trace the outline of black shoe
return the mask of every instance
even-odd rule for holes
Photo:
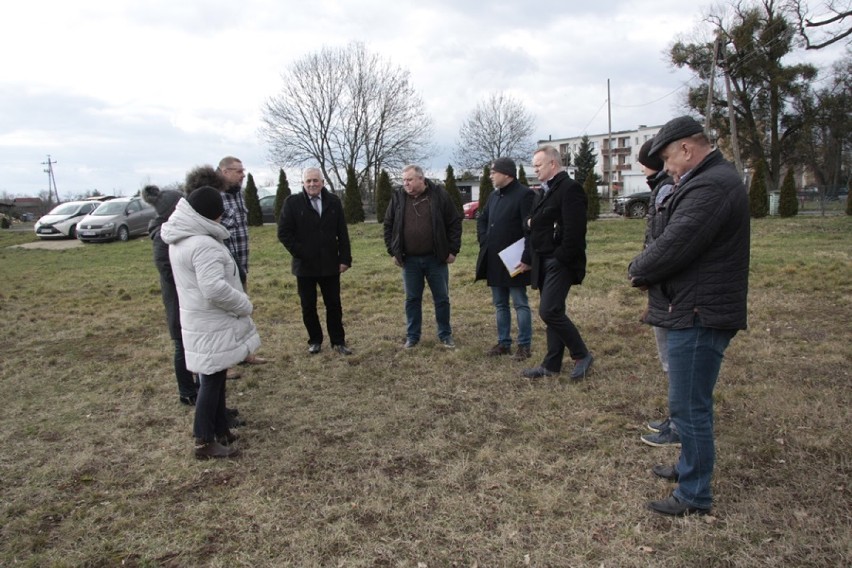
[[[179,400],[181,404],[183,404],[187,406],[195,406],[196,402],[196,395],[192,395],[190,396],[179,396]]]
[[[348,349],[346,345],[340,344],[338,345],[333,345],[332,348],[334,351],[341,355],[351,355],[354,353],[349,349]]]
[[[594,358],[590,352],[583,358],[575,361],[574,367],[570,375],[570,380],[580,380],[584,379],[591,369],[594,359]]]
[[[522,375],[523,377],[531,379],[537,379],[557,375],[558,373],[550,370],[541,366],[530,368],[523,370]]]
[[[404,349],[410,349],[416,346],[419,342],[419,340],[415,340],[410,338],[407,338],[403,346]]]
[[[440,344],[441,343],[443,347],[450,349],[455,349],[456,346],[454,340],[452,336],[449,336],[442,339],[440,339]]]
[[[214,441],[206,443],[202,440],[196,440],[194,452],[195,457],[200,460],[215,459],[232,458],[237,457],[240,453],[238,449],[226,447]]]
[[[235,417],[239,415],[239,410],[236,408],[226,408],[226,414],[229,416]]]
[[[311,354],[318,354],[321,350],[321,344],[315,343],[313,343],[309,345],[308,352]]]
[[[495,345],[486,352],[486,355],[490,357],[497,357],[503,355],[507,355],[511,353],[511,346],[498,343]]]
[[[238,428],[247,424],[246,421],[236,416],[228,415],[227,418],[227,424],[228,428]]]
[[[654,512],[665,515],[680,517],[694,514],[697,515],[704,515],[710,512],[710,508],[701,508],[692,506],[679,500],[672,493],[667,499],[656,501],[651,501],[647,503],[648,508]]]
[[[527,359],[531,358],[531,349],[529,345],[518,345],[517,350],[515,354],[512,358],[516,361],[523,361]]]
[[[677,471],[676,466],[672,465],[656,464],[658,465],[653,466],[651,471],[655,475],[659,477],[673,482],[677,482],[679,478],[679,475]]]

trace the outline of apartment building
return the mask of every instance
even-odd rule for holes
[[[646,190],[645,177],[639,168],[638,153],[643,143],[657,134],[662,125],[652,126],[640,125],[638,129],[587,135],[597,160],[595,170],[606,187],[600,187],[600,192],[603,197],[612,197],[616,195],[624,195]],[[571,137],[538,141],[538,146],[550,145],[559,149],[563,156],[571,155],[572,164],[580,146],[583,135]],[[611,186],[612,196],[609,192]]]

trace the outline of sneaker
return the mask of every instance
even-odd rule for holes
[[[456,346],[452,337],[453,336],[449,336],[440,340],[443,347],[450,349],[454,349]]]
[[[671,420],[669,416],[664,419],[652,421],[647,422],[646,426],[648,430],[657,433],[662,432],[670,428],[671,424]]]
[[[711,512],[709,508],[694,507],[680,500],[672,493],[667,499],[656,501],[652,501],[647,504],[648,508],[654,512],[665,515],[680,517],[690,515],[705,515]]]
[[[239,450],[235,448],[226,447],[217,442],[205,442],[202,440],[196,440],[194,451],[195,458],[201,460],[214,459],[231,458],[239,456]]]
[[[490,357],[495,357],[510,354],[511,350],[510,346],[504,345],[499,343],[495,345],[490,349],[485,354]]]
[[[537,367],[529,368],[522,371],[522,376],[526,378],[533,379],[537,379],[557,375],[558,373],[543,367],[542,365]]]
[[[341,344],[332,346],[333,351],[334,351],[341,355],[352,355],[353,353],[346,345]]]
[[[407,338],[403,346],[404,349],[410,349],[415,347],[419,342],[419,340],[415,340],[410,338]]]
[[[522,361],[531,358],[531,349],[529,345],[518,345],[517,350],[515,354],[512,358],[516,361]]]
[[[677,432],[671,428],[663,432],[647,434],[641,436],[641,441],[646,444],[653,447],[681,447],[681,441]]]

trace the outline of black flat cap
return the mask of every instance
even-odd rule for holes
[[[661,150],[673,142],[703,132],[703,126],[693,118],[689,116],[682,116],[673,119],[666,123],[660,130],[653,139],[653,143],[648,153],[649,156],[654,156]]]

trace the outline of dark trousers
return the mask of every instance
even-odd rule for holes
[[[541,365],[547,369],[556,372],[561,370],[565,348],[567,347],[572,359],[581,359],[588,354],[587,348],[578,330],[566,314],[566,301],[571,285],[571,276],[567,267],[555,258],[546,258],[542,260],[544,273],[541,281],[539,315],[546,325],[547,353]]]
[[[297,277],[297,284],[301,305],[303,321],[309,336],[308,344],[323,344],[323,333],[317,313],[317,286],[321,292],[326,311],[326,325],[330,340],[332,345],[345,345],[345,334],[342,319],[342,307],[340,297],[340,274],[330,276],[314,277]]]
[[[189,398],[197,395],[198,386],[196,385],[192,373],[186,368],[184,347],[181,339],[174,339],[174,369],[180,396]]]
[[[199,374],[200,385],[195,407],[194,434],[195,438],[209,443],[215,441],[215,436],[222,436],[228,431],[225,401],[226,395],[226,369],[210,375]]]

